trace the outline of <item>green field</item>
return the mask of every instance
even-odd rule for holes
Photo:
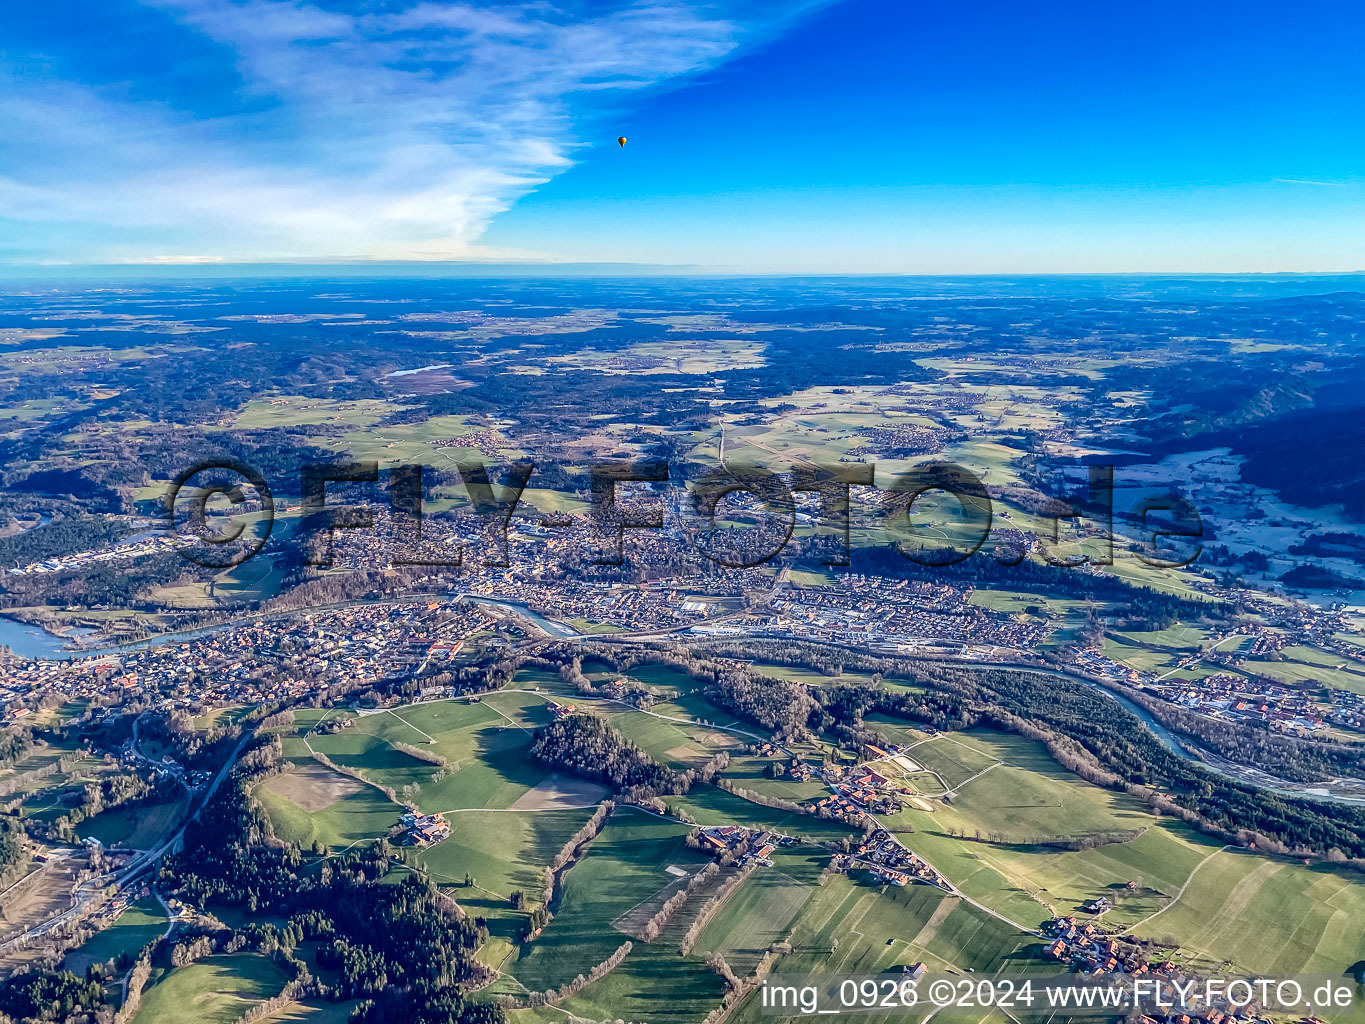
[[[1198,960],[1220,964],[1226,961],[1241,969],[1286,975],[1301,971],[1339,975],[1365,961],[1365,881],[1361,875],[1259,856],[1239,850],[1224,850],[1205,862],[1178,900],[1162,913],[1136,929],[1137,934],[1152,938],[1173,937],[1179,941],[1183,951]]]
[[[649,687],[673,688],[684,692],[690,692],[700,689],[702,683],[681,669],[665,663],[645,663],[633,668],[626,674]],[[609,673],[614,676],[619,673]]]
[[[1290,684],[1311,682],[1357,693],[1365,693],[1365,665],[1357,660],[1303,646],[1290,646],[1280,651],[1283,660],[1248,660],[1239,665],[1242,669]]]
[[[874,712],[865,716],[867,725],[888,738],[891,742],[906,746],[919,743],[930,738],[931,734],[918,728],[909,720],[889,716]],[[912,760],[918,760],[916,756],[911,754]]]
[[[1140,672],[1161,672],[1174,667],[1178,652],[1173,650],[1155,649],[1124,638],[1115,634],[1105,636],[1103,647],[1104,655],[1114,661]]]
[[[956,733],[952,734],[941,733],[908,749],[905,756],[939,776],[948,788],[955,790],[1002,760],[992,743],[984,742],[975,734]]]
[[[305,737],[301,735],[312,723],[296,722],[296,733],[286,745],[286,754],[301,762],[309,756],[307,748],[325,754],[338,764],[362,771],[368,779],[398,791],[411,784],[421,786],[417,804],[427,813],[463,808],[501,808],[509,806],[547,775],[527,755],[535,726],[550,720],[543,698],[533,694],[502,693],[476,704],[457,701],[432,702],[361,716],[353,727],[337,733]],[[399,750],[400,743],[430,751],[447,759],[449,774],[443,781],[432,782],[438,767]]]
[[[1011,734],[977,730],[943,736],[914,748],[907,756],[942,774],[982,771],[980,766],[997,765],[987,773],[957,790],[949,807],[941,807],[934,821],[969,828],[986,828],[1018,843],[1142,827],[1152,822],[1151,814],[1138,801],[1089,784],[1058,766],[1042,744]]]
[[[650,708],[656,713],[648,715],[616,705],[591,705],[615,728],[656,760],[681,770],[698,767],[723,750],[732,752],[746,741],[744,737],[725,731],[711,729],[689,722],[672,721],[655,715],[675,716],[669,707]]]
[[[526,912],[512,910],[508,898],[517,889],[525,894],[527,911],[542,902],[543,886],[542,871],[593,812],[589,810],[552,810],[524,813],[473,811],[449,815],[452,833],[444,842],[419,852],[416,860],[471,914],[488,918],[492,942],[500,940],[504,948],[496,960],[511,949],[511,942],[519,935]],[[466,874],[473,878],[473,888],[463,884]]]
[[[1129,642],[1182,651],[1197,651],[1206,647],[1210,636],[1207,631],[1193,626],[1177,624],[1158,631],[1131,631],[1115,634]],[[1229,642],[1219,649],[1231,650],[1236,648]]]
[[[306,849],[316,841],[332,848],[344,848],[359,842],[383,837],[396,825],[403,809],[372,787],[356,784],[355,791],[341,796],[327,806],[310,811],[276,790],[285,777],[278,776],[255,788],[254,795],[264,810],[277,837],[283,841],[296,843]],[[343,784],[350,781],[341,776],[333,776]]]
[[[368,399],[341,401],[294,395],[283,395],[268,399],[251,399],[238,412],[234,426],[240,429],[262,429],[334,423],[341,427],[371,426],[387,415],[406,407],[379,400]]]
[[[78,826],[75,831],[80,838],[95,838],[107,847],[116,846],[131,849],[151,849],[175,827],[184,808],[180,801],[127,807],[118,807],[104,811]]]
[[[1240,969],[1268,971],[1337,971],[1365,958],[1365,889],[1359,876],[1220,848],[1220,843],[1179,822],[1156,816],[1135,799],[1087,784],[1056,765],[1039,744],[1011,735],[976,732],[954,736],[1004,761],[932,813],[911,810],[886,821],[915,827],[904,840],[967,894],[1023,926],[1034,927],[1051,916],[1077,912],[1082,904],[1104,894],[1116,905],[1102,920],[1106,928],[1134,928],[1143,936],[1172,939],[1199,961],[1230,959]],[[1062,850],[1042,844],[1044,840],[1108,832],[1138,833],[1136,838],[1083,850]],[[937,743],[917,747],[910,755],[917,758]]]
[[[910,809],[884,820],[890,826],[915,830],[902,838],[963,891],[1024,927],[1033,928],[1052,916],[1075,912],[1080,905],[1103,894],[1116,903],[1107,920],[1119,926],[1140,920],[1165,906],[1200,862],[1220,845],[1181,824],[1155,816],[1136,799],[1091,785],[1059,767],[1039,743],[1009,734],[977,731],[952,734],[953,746],[939,746],[947,736],[909,751],[910,758],[927,761],[927,752],[949,751],[955,757],[970,747],[980,761],[998,765],[957,791],[949,804],[937,804],[932,812]],[[1104,836],[1107,843],[1090,849],[1065,850],[1054,843]]]
[[[278,994],[287,980],[284,971],[267,958],[252,953],[210,957],[185,967],[171,970],[146,989],[140,1009],[133,1024],[233,1024],[250,1005]]]
[[[68,954],[65,963],[66,968],[82,974],[87,964],[116,960],[124,954],[134,955],[148,943],[158,938],[166,931],[168,920],[165,912],[155,897],[149,896],[129,907],[114,924],[98,932],[79,947]]]
[[[1021,972],[1054,971],[1032,957],[1041,944],[1033,937],[1019,934],[1012,927],[931,886],[882,887],[863,884],[848,877],[835,875],[816,889],[789,929],[793,953],[780,960],[771,978],[775,983],[810,974],[875,974],[924,960],[935,971]],[[751,998],[730,1020],[753,1023],[783,1019],[762,1013],[757,1000]],[[859,1016],[860,1020],[893,1022],[919,1019],[916,1014],[890,1016]]]
[[[618,918],[677,880],[665,869],[671,865],[693,872],[708,859],[683,845],[687,827],[629,808],[620,808],[582,858],[565,875],[560,909],[554,921],[530,947],[521,949],[510,969],[516,983],[534,991],[557,986],[605,959],[628,937],[611,926]],[[565,1010],[590,1019],[668,1020],[704,1016],[721,998],[720,980],[700,962],[679,959],[675,946],[662,941],[651,944],[636,941],[628,959],[615,971],[562,1005]]]
[[[800,782],[787,775],[771,779],[767,774],[767,766],[777,763],[785,766],[789,759],[779,753],[777,756],[760,756],[735,753],[723,776],[736,785],[763,795],[800,802],[818,799],[829,793],[828,787],[818,777],[806,782]]]
[[[769,662],[755,662],[753,666],[756,672],[765,676],[816,685],[827,686],[842,682],[872,683],[872,673],[849,670],[831,676],[809,668],[776,664]]]
[[[313,1002],[294,1003],[274,1015],[263,1019],[273,1024],[347,1024],[350,1013],[357,1003],[353,1001],[330,1003],[317,1001]]]
[[[1064,615],[1085,604],[1081,601],[1047,596],[1031,592],[984,588],[978,588],[973,591],[969,599],[971,604],[1007,614],[1032,614],[1029,609],[1040,609],[1050,614]]]
[[[750,974],[769,946],[784,940],[792,921],[819,889],[811,879],[799,880],[783,871],[790,858],[780,854],[775,859],[775,869],[758,869],[708,922],[696,942],[693,952],[703,955],[707,952],[720,952],[740,976]]]
[[[610,926],[613,921],[676,880],[665,868],[673,864],[690,871],[700,866],[708,859],[683,845],[687,826],[657,818],[635,808],[624,807],[617,810],[581,860],[565,875],[559,913],[543,935],[518,959],[513,972],[518,981],[532,989],[555,987],[571,979],[581,970],[606,958],[627,937]]]
[[[199,730],[206,730],[216,727],[223,727],[240,723],[253,708],[249,705],[228,705],[208,709],[194,721],[194,727]],[[295,714],[300,716],[315,709],[299,709]]]
[[[814,815],[774,809],[749,801],[711,785],[698,784],[685,796],[667,798],[668,806],[681,809],[701,825],[738,824],[756,828],[767,828],[815,841],[837,842],[853,834],[851,827],[835,821],[822,819]]]
[[[101,758],[85,757],[72,764],[66,772],[58,772],[45,778],[30,782],[7,799],[23,798],[21,813],[25,817],[51,822],[69,813],[79,801],[84,785],[116,772],[118,767],[105,764]],[[18,770],[29,771],[56,762],[63,752],[51,747],[44,747],[19,762]]]

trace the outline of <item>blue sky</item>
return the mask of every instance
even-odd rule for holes
[[[829,3],[699,2],[458,4],[426,0],[68,0],[60,5],[12,4],[0,26],[0,263],[62,263],[495,258],[660,263],[749,272],[1327,271],[1365,269],[1365,77],[1359,73],[1365,5],[1225,3]]]

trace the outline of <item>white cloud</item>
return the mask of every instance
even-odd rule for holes
[[[772,28],[776,18],[751,9],[720,15],[711,3],[647,2],[609,8],[597,2],[582,16],[541,1],[494,6],[428,2],[355,11],[289,0],[144,0],[147,6],[226,49],[241,79],[233,97],[216,97],[214,117],[191,116],[185,96],[138,98],[53,77],[0,73],[0,133],[24,145],[6,148],[0,167],[0,217],[23,223],[33,257],[103,261],[165,259],[181,254],[224,259],[327,258],[439,258],[501,255],[477,244],[492,218],[529,190],[570,165],[577,145],[575,118],[616,100],[611,94],[648,87],[720,62],[751,33]],[[73,238],[85,239],[81,252],[70,252]]]

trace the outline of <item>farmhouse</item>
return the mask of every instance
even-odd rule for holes
[[[400,824],[406,828],[401,841],[406,844],[425,847],[441,842],[449,836],[452,831],[443,814],[426,815],[422,816],[406,813],[400,819]]]

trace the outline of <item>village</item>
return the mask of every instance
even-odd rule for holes
[[[476,605],[445,601],[418,601],[402,604],[359,605],[244,622],[174,642],[67,660],[7,659],[0,677],[0,703],[6,722],[18,722],[51,701],[106,701],[112,693],[152,698],[159,709],[241,703],[260,704],[288,700],[307,694],[341,693],[382,680],[405,676],[425,665],[442,665],[460,654],[466,635],[489,627],[489,616]]]

